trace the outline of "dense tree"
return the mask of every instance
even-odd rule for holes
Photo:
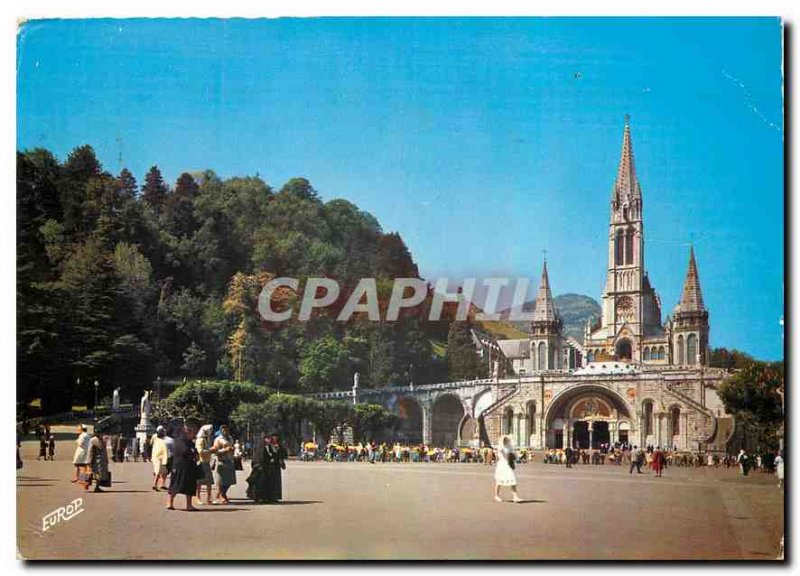
[[[146,175],[145,179],[145,183],[142,188],[142,199],[144,203],[152,208],[156,214],[160,214],[164,208],[167,201],[167,197],[169,192],[160,170],[157,166],[152,166]]]
[[[159,403],[164,406],[162,418],[169,419],[178,417],[183,418],[191,417],[198,418],[205,423],[211,423],[218,425],[228,422],[233,411],[242,403],[258,404],[265,401],[272,392],[266,387],[247,382],[217,381],[189,381],[175,389],[168,397],[166,401]]]
[[[388,432],[390,436],[399,424],[400,420],[399,416],[380,405],[374,404],[357,404],[354,408],[354,415],[352,418],[352,425],[355,439],[361,441],[372,441],[384,432]]]
[[[746,435],[750,436],[756,446],[766,449],[777,449],[779,435],[782,431],[784,416],[783,398],[784,388],[784,362],[767,363],[754,361],[735,373],[720,386],[719,393],[727,412],[735,415],[739,426],[743,427]]]
[[[349,378],[348,371],[349,366],[348,359],[348,351],[341,341],[331,336],[325,337],[308,343],[301,352],[299,369],[300,373],[299,384],[303,390],[313,392],[341,388],[348,385]]]
[[[344,199],[323,200],[307,178],[292,178],[276,191],[260,177],[221,178],[211,171],[180,174],[171,191],[156,165],[143,176],[140,195],[135,175],[125,167],[115,177],[104,170],[90,145],[74,149],[62,163],[46,150],[21,151],[17,157],[17,223],[18,397],[24,402],[40,396],[46,411],[68,409],[72,401],[92,403],[94,379],[99,380],[102,397],[120,384],[133,401],[157,377],[186,376],[229,379],[275,387],[285,393],[350,387],[354,371],[360,373],[365,386],[407,384],[412,378],[419,383],[443,378],[441,361],[434,356],[431,340],[445,337],[439,328],[406,313],[391,324],[370,322],[360,314],[346,324],[335,321],[338,304],[320,312],[308,322],[288,321],[277,325],[264,322],[257,310],[258,296],[266,280],[280,275],[297,277],[302,285],[309,276],[330,276],[342,285],[342,303],[361,277],[376,277],[382,311],[388,302],[392,278],[419,275],[412,257],[399,234],[384,234],[376,219]],[[303,292],[280,291],[277,305],[295,307]]]
[[[487,366],[480,358],[476,352],[471,333],[472,325],[469,321],[453,321],[450,326],[447,344],[448,375],[451,380],[465,380],[477,378],[486,378],[488,371]]]
[[[745,353],[735,349],[731,350],[724,348],[716,348],[711,351],[709,364],[713,367],[729,369],[729,370],[745,368],[754,361],[753,357]]]

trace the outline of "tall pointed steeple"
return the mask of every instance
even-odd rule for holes
[[[641,197],[641,193],[638,180],[636,174],[632,142],[629,123],[630,117],[626,114],[621,155],[616,179],[613,191],[613,200],[616,202],[622,202],[627,198],[632,199]]]
[[[546,261],[545,259],[543,266],[540,285],[535,305],[534,318],[534,322],[556,322],[557,318],[556,311],[550,288]]]
[[[693,247],[690,248],[689,264],[679,305],[680,312],[701,312],[705,310],[697,267]]]

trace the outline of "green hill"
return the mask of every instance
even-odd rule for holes
[[[601,313],[601,308],[597,301],[588,296],[577,294],[569,293],[554,297],[554,303],[564,323],[564,334],[573,338],[579,342],[583,342],[584,330],[587,320],[592,317],[598,317]],[[529,322],[525,321],[507,321],[526,333],[529,329]],[[528,312],[534,311],[535,301],[528,301],[523,306],[523,311]],[[507,319],[511,311],[510,309],[503,312],[503,317]]]

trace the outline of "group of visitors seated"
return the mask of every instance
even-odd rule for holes
[[[299,455],[300,459],[306,461],[321,459],[331,462],[426,462],[453,463],[478,463],[491,464],[497,460],[494,448],[483,445],[479,447],[445,447],[423,444],[360,442],[356,444],[349,444],[330,442],[321,451],[318,444],[310,441],[301,442]],[[528,462],[531,454],[527,448],[516,450],[515,455],[518,463]]]

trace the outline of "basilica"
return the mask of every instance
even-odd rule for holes
[[[709,315],[703,300],[697,262],[691,248],[680,300],[662,322],[662,301],[649,279],[645,265],[645,239],[643,197],[636,171],[630,125],[626,117],[619,164],[611,193],[607,269],[600,317],[586,324],[582,343],[563,334],[563,324],[553,300],[546,261],[543,268],[528,338],[496,341],[491,348],[494,376],[501,387],[490,406],[481,407],[480,416],[490,441],[509,433],[517,445],[538,448],[571,446],[585,448],[616,442],[667,447],[682,450],[722,450],[733,432],[733,420],[724,414],[716,390],[726,373],[708,367]]]

